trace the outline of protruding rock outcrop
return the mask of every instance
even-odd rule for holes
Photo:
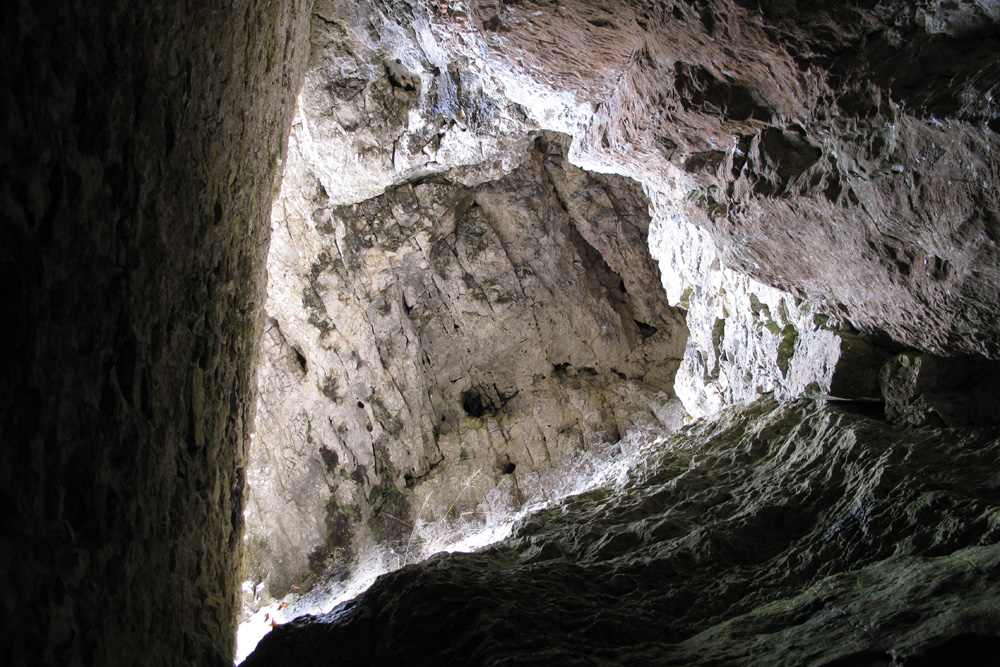
[[[572,159],[581,165],[624,173],[672,194],[674,207],[711,234],[725,265],[844,316],[862,331],[882,330],[903,344],[940,354],[960,351],[996,357],[1000,352],[997,301],[1000,154],[996,150],[998,9],[991,2],[903,2],[814,4],[718,2],[617,3],[613,12],[578,1],[555,6],[530,0],[514,4],[472,3],[469,32],[482,36],[491,70],[508,82],[531,80],[508,88],[510,96],[531,111],[530,97],[538,86],[592,108],[590,113],[567,101],[564,117],[577,122]],[[545,112],[528,115],[545,126]]]

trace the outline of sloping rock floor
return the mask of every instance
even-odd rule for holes
[[[1000,647],[1000,473],[994,464],[1000,453],[1000,429],[905,429],[865,415],[851,403],[804,401],[781,405],[769,401],[726,411],[714,422],[699,422],[679,434],[657,438],[632,470],[614,482],[527,518],[508,540],[479,553],[441,555],[381,577],[367,592],[320,617],[305,616],[273,630],[244,663],[244,667],[330,665],[801,665],[830,666],[996,665]]]

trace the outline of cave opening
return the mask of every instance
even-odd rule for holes
[[[494,407],[487,396],[486,398],[479,389],[472,388],[461,393],[461,401],[463,409],[469,417],[479,418],[496,411],[495,405]]]
[[[282,278],[270,288],[258,386],[261,401],[250,455],[246,546],[249,564],[237,657],[242,660],[271,625],[298,614],[324,612],[340,600],[362,592],[374,576],[445,550],[481,548],[506,536],[520,516],[594,484],[633,455],[648,432],[680,425],[683,414],[672,387],[687,337],[683,312],[666,301],[658,266],[647,245],[649,201],[636,181],[582,170],[566,162],[567,137],[547,133],[516,148],[539,160],[532,166],[517,165],[471,190],[442,176],[394,186],[357,204],[332,205],[339,188],[322,180],[293,133],[283,187],[274,213],[269,273]],[[595,217],[581,203],[595,195],[610,202]],[[531,298],[524,292],[532,282],[546,290]],[[601,330],[600,357],[588,338]],[[383,268],[367,271],[361,253]],[[295,127],[316,122],[316,117],[301,117]],[[315,248],[316,257],[303,257],[301,248]],[[359,319],[368,325],[352,331],[350,322]]]
[[[16,0],[2,22],[0,89],[8,109],[0,147],[0,272],[11,301],[0,383],[0,495],[6,509],[0,541],[0,664],[230,664],[236,619],[273,632],[248,664],[315,664],[316,654],[350,664],[540,663],[806,664],[995,662],[1000,574],[998,507],[1000,148],[997,144],[996,2],[850,3],[618,2],[613,12],[592,2],[536,3],[237,0],[232,8],[156,3],[42,4]],[[344,598],[355,601],[309,623],[288,621]]]

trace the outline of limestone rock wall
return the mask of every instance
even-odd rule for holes
[[[587,173],[566,163],[563,137],[539,136],[522,165],[503,178],[471,187],[450,181],[450,173],[390,187],[384,194],[353,205],[332,205],[294,137],[283,193],[276,205],[259,410],[251,465],[248,544],[253,592],[277,595],[310,585],[313,575],[346,575],[359,557],[414,560],[450,535],[454,539],[555,493],[551,470],[574,467],[574,461],[600,443],[616,443],[632,426],[663,420],[687,334],[681,316],[667,304],[657,268],[644,245],[650,220],[641,187],[625,178]]]
[[[709,233],[685,221],[683,211],[671,210],[668,197],[651,190],[654,219],[649,236],[649,249],[659,262],[669,302],[685,310],[690,335],[674,388],[689,415],[700,418],[709,416],[730,405],[750,404],[766,394],[785,401],[805,395],[877,402],[882,400],[877,371],[891,354],[869,338],[860,334],[843,318],[828,315],[815,304],[759,282],[722,265]]]
[[[761,665],[993,664],[999,644],[1000,511],[995,464],[1000,448],[997,430],[899,428],[849,413],[824,402],[803,401],[781,405],[766,400],[747,408],[731,409],[673,436],[661,437],[640,452],[633,470],[621,478],[526,519],[510,539],[479,553],[442,555],[382,577],[368,592],[322,616],[305,616],[270,633],[243,665],[359,665],[405,661],[412,664]]]
[[[5,295],[6,333],[0,365],[0,524],[0,663],[7,665],[231,665],[238,595],[246,447],[254,417],[255,361],[259,336],[271,196],[305,61],[309,2],[270,0],[220,6],[210,3],[9,3],[3,8],[0,83],[5,115],[0,136],[0,272]]]
[[[295,411],[273,427],[277,446],[262,456],[257,483],[280,478],[302,524],[279,526],[278,537],[319,529],[324,549],[309,551],[336,571],[355,515],[371,511],[370,538],[401,544],[400,525],[416,527],[430,490],[458,515],[514,505],[549,487],[533,474],[592,435],[607,438],[634,424],[655,425],[683,337],[666,336],[673,306],[688,304],[692,333],[682,369],[689,405],[701,413],[763,394],[871,392],[840,359],[866,359],[871,341],[889,342],[879,381],[889,417],[917,426],[995,423],[995,367],[959,353],[997,357],[997,10],[994,2],[624,2],[612,10],[587,2],[321,2],[263,0],[232,5],[16,2],[4,10],[0,91],[7,102],[0,144],[0,272],[11,306],[0,381],[0,497],[7,508],[0,533],[0,660],[5,664],[229,664],[242,521],[243,459],[251,420],[268,210],[310,32],[312,55],[296,137],[307,179],[273,219],[287,224],[275,254],[293,268],[270,273],[280,291],[300,269],[314,289],[289,292],[306,314],[272,313],[266,323],[263,414]],[[872,465],[848,474],[836,497],[874,498],[814,515],[827,530],[819,554],[837,538],[861,567],[828,580],[808,547],[782,561],[806,586],[777,608],[751,596],[752,615],[720,626],[693,618],[684,628],[740,637],[772,621],[803,659],[882,660],[885,646],[925,655],[948,637],[995,628],[994,589],[995,489],[973,473],[994,468],[993,436],[971,431],[889,431],[866,426],[854,454]],[[676,264],[710,268],[697,279],[663,269],[676,244],[657,236],[667,300],[648,284],[657,269],[633,246],[646,225],[663,231],[668,220],[703,249]],[[748,558],[701,517],[687,544],[705,562]],[[585,313],[557,299],[535,319],[513,311],[527,267],[538,295],[574,292]],[[755,516],[798,534],[781,498],[742,514],[723,497],[720,523]],[[792,433],[844,434],[835,444],[850,449],[853,426],[819,414],[798,414]],[[644,523],[621,530],[605,524],[593,555],[646,539]],[[761,443],[785,442],[786,422],[757,414],[775,429],[721,457],[739,461]],[[449,458],[483,486],[455,487],[431,465]],[[557,525],[548,542],[512,544],[517,559],[538,545],[541,566],[562,543]],[[636,179],[654,204],[652,222],[643,218],[636,185],[598,172]],[[572,135],[567,164],[544,129]],[[553,448],[534,452],[518,434],[536,429]],[[509,353],[534,335],[546,344],[523,359]],[[799,616],[815,620],[830,641],[820,646]],[[475,330],[488,309],[503,337]],[[909,462],[941,488],[910,484]],[[590,625],[627,641],[630,624]],[[370,282],[352,281],[348,266],[374,267]],[[870,452],[884,437],[903,443],[880,458]],[[902,512],[881,501],[884,489],[900,490]],[[463,372],[453,382],[428,370],[439,366]],[[965,610],[941,617],[957,594]],[[454,592],[453,558],[441,566]],[[420,340],[428,357],[406,361]],[[871,589],[895,579],[890,596]],[[940,453],[923,466],[918,450]],[[816,612],[831,596],[845,603]],[[874,538],[869,518],[885,518]],[[616,596],[627,578],[607,582]],[[271,509],[250,507],[253,522]]]
[[[558,356],[618,357],[614,346],[642,340],[661,312],[682,309],[690,332],[674,388],[691,418],[770,395],[782,401],[805,395],[882,403],[883,394],[910,390],[879,383],[879,369],[898,354],[996,354],[996,271],[995,104],[995,13],[987,4],[962,3],[954,10],[930,3],[830,4],[809,10],[740,3],[619,3],[614,12],[586,3],[354,3],[326,1],[317,4],[312,27],[313,50],[292,139],[296,157],[274,216],[272,327],[264,340],[270,359],[261,376],[260,459],[252,465],[251,542],[252,583],[270,582],[276,594],[301,581],[309,561],[341,572],[359,552],[353,537],[400,545],[406,561],[434,478],[455,477],[429,506],[471,514],[505,476],[480,475],[479,451],[506,461],[509,431],[454,441],[445,400],[423,389],[451,385],[476,408],[528,406],[518,363],[574,373],[573,383],[599,382],[612,403],[641,372],[613,364],[559,362]],[[496,195],[536,161],[535,140],[558,145],[547,130],[569,134],[568,160],[546,160],[545,176],[571,221],[584,266],[598,253],[615,317],[642,323],[614,331],[627,342],[595,347],[586,326],[574,321],[568,338],[543,322],[527,322],[540,338],[526,339],[513,280],[500,275],[494,257],[449,272],[441,258],[470,246],[457,221],[495,220],[545,199]],[[476,243],[495,251],[498,243],[513,267],[529,256],[505,233],[486,233]],[[385,515],[393,527],[367,525],[385,502],[405,496],[408,500]],[[501,323],[470,334],[461,321],[471,313]],[[906,74],[904,64],[925,61],[934,73],[926,82]],[[425,320],[441,309],[457,329],[427,328]],[[512,362],[513,340],[538,350]],[[515,187],[535,194],[538,174]],[[429,380],[425,367],[452,369]],[[969,398],[957,410],[967,422],[970,418]],[[545,297],[526,289],[524,303]],[[425,273],[438,271],[433,292]],[[527,229],[504,219],[502,229]],[[454,233],[454,247],[437,241]]]
[[[362,3],[339,0],[321,0],[316,3],[312,32],[313,51],[300,98],[302,143],[306,159],[333,204],[356,203],[382,193],[386,186],[449,170],[453,181],[472,183],[500,177],[519,164],[530,141],[525,131],[536,128],[519,105],[508,100],[462,33],[445,19],[462,17],[462,11],[424,3]]]

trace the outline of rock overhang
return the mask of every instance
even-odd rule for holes
[[[989,30],[965,32],[961,47],[922,10],[919,20],[900,3],[871,8],[841,5],[777,14],[768,6],[755,13],[737,5],[712,6],[624,4],[613,15],[582,2],[553,7],[532,2],[501,7],[451,2],[392,9],[322,3],[316,14],[312,68],[301,99],[296,135],[313,184],[305,186],[316,229],[337,238],[354,270],[375,250],[398,253],[405,236],[372,224],[380,211],[435,205],[432,189],[465,188],[438,212],[434,232],[458,237],[461,218],[483,216],[493,184],[528,166],[539,136],[558,129],[572,136],[563,172],[583,173],[571,163],[641,182],[652,217],[645,225],[670,307],[684,309],[690,334],[675,388],[690,415],[701,416],[769,394],[786,401],[804,395],[876,404],[894,392],[890,413],[931,424],[943,413],[960,423],[977,423],[990,408],[970,409],[947,382],[932,389],[880,384],[906,361],[896,355],[970,352],[996,356],[990,297],[995,291],[996,194],[989,94],[997,78],[984,54],[994,38]],[[596,229],[607,245],[596,244],[587,221],[602,209],[588,194],[580,202],[559,192],[561,176],[552,182],[584,243],[628,266],[642,264],[621,249],[645,244],[614,223]],[[464,381],[456,405],[475,394],[473,420],[494,414],[521,391],[507,381]],[[373,478],[375,505],[421,482],[445,460],[434,455],[408,473],[385,468]],[[400,310],[419,323],[419,294],[403,288],[401,299],[380,294],[355,319],[375,321]],[[397,431],[401,402],[359,400],[361,439],[384,424]],[[937,62],[933,83],[912,80],[901,65],[916,54],[954,54],[956,48],[970,57],[947,67]],[[644,307],[650,273],[631,285],[611,285],[636,313]],[[579,383],[600,365],[600,353],[585,362],[547,362]],[[434,414],[424,446],[451,434],[456,420]],[[502,293],[491,294],[467,274],[464,289],[492,305],[509,305]],[[324,213],[338,205],[342,223],[357,214],[364,218],[362,236]],[[449,458],[467,462],[472,447],[460,440]],[[303,291],[303,302],[326,308],[317,289]],[[495,242],[465,234],[461,243],[485,249]],[[334,395],[352,382],[340,377],[322,384]],[[381,289],[414,281],[389,278],[382,269]],[[307,318],[329,333],[331,319],[313,314]],[[498,471],[512,464],[508,452],[489,464]],[[312,279],[342,264],[324,259]],[[641,316],[632,337],[641,338],[650,317]],[[357,503],[341,499],[339,506],[357,512]],[[961,170],[987,176],[972,183]],[[615,379],[634,375],[614,366]]]

